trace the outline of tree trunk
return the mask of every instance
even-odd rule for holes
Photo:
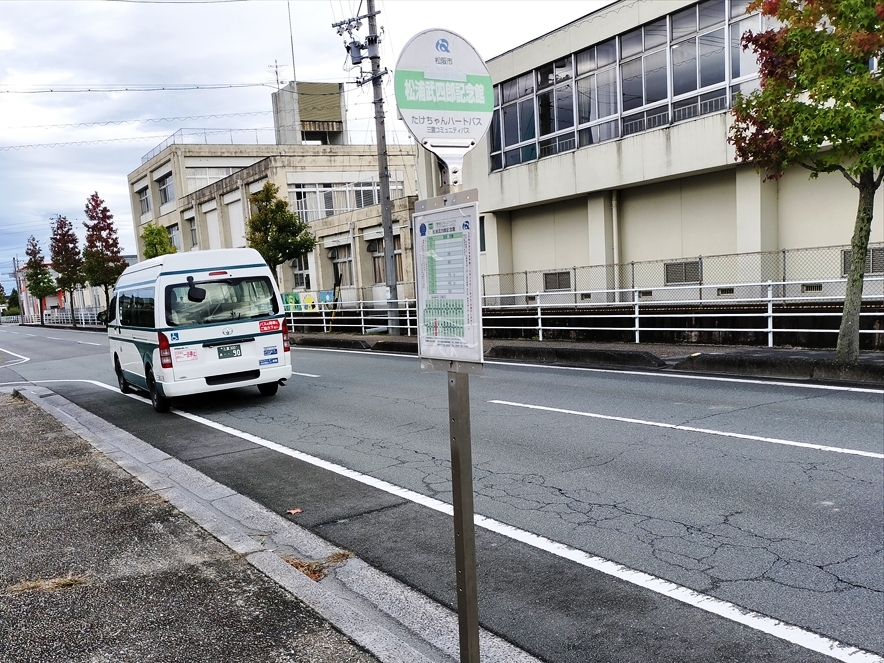
[[[851,244],[851,262],[847,279],[845,299],[836,352],[838,361],[848,363],[858,362],[860,349],[859,344],[860,314],[864,274],[873,214],[874,197],[877,187],[874,170],[870,169],[861,173],[858,186],[859,192],[859,200],[853,236]]]
[[[40,324],[41,326],[45,326],[44,315],[44,301],[41,297],[39,300],[40,316]]]
[[[68,291],[70,298],[70,305],[72,320],[72,325],[75,329],[77,325],[76,323],[74,307],[74,290]]]

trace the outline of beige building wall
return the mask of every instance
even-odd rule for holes
[[[853,232],[858,202],[858,191],[839,173],[822,174],[814,180],[810,180],[808,171],[800,168],[791,170],[778,181],[779,248],[792,249],[850,244]],[[872,242],[884,242],[884,188],[880,188],[876,194],[874,216],[870,238]]]
[[[512,272],[556,269],[557,267],[586,265],[589,257],[589,243],[585,197],[553,203],[541,209],[514,210],[511,214]]]
[[[732,170],[622,190],[619,195],[621,263],[708,255],[736,253],[735,213],[735,178]]]

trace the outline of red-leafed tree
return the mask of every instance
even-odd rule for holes
[[[761,79],[760,89],[737,99],[733,111],[735,119],[730,139],[740,160],[752,161],[772,179],[777,179],[794,164],[809,169],[811,179],[822,173],[840,172],[858,192],[858,205],[851,246],[851,257],[837,351],[839,361],[856,362],[859,356],[859,326],[863,277],[866,266],[875,194],[884,177],[884,81],[880,63],[884,50],[884,3],[879,0],[755,0],[749,10],[761,9],[763,15],[776,19],[778,27],[756,34],[743,35],[743,47],[757,53]]]
[[[106,302],[110,301],[110,289],[128,265],[122,255],[116,227],[113,222],[113,216],[96,191],[88,199],[84,210],[89,222],[83,222],[87,232],[83,254],[84,264],[83,269],[86,280],[90,285],[103,288]]]
[[[82,286],[85,281],[83,273],[83,259],[79,246],[79,240],[74,232],[72,224],[65,216],[57,215],[52,220],[52,234],[50,240],[50,257],[53,268],[57,275],[56,281],[58,288],[68,293],[72,320],[72,324],[76,327],[76,320],[74,310],[74,292],[78,286]]]
[[[29,238],[25,252],[28,258],[26,265],[26,278],[28,293],[39,301],[40,311],[40,323],[42,327],[45,323],[43,318],[44,308],[44,298],[56,294],[58,289],[45,262],[38,240],[32,234]]]

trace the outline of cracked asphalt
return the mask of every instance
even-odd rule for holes
[[[880,393],[839,391],[757,383],[694,381],[661,376],[494,365],[471,381],[475,501],[477,513],[863,650],[884,655],[884,523],[884,464],[880,458],[648,425],[634,421],[693,427],[875,454],[884,452],[884,402]],[[480,615],[484,626],[548,661],[824,661],[833,659],[600,575],[496,532],[478,531]],[[450,474],[444,375],[420,372],[415,359],[295,349],[296,370],[321,377],[296,377],[271,401],[245,390],[185,400],[178,406],[200,416],[444,501],[450,498]],[[444,604],[454,604],[450,519],[423,507],[177,417],[172,425],[143,412],[145,406],[127,399],[120,402],[86,385],[58,384],[57,392],[281,514],[295,505],[303,510],[291,519]],[[526,410],[490,401],[495,400],[554,408],[560,411]],[[37,366],[21,371],[34,379],[45,373]],[[599,415],[593,419],[561,410]]]

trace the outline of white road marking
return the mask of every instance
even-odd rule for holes
[[[511,367],[539,368],[564,371],[600,373],[618,375],[632,375],[644,377],[650,376],[668,379],[692,380],[772,386],[792,387],[796,388],[863,393],[884,394],[884,389],[880,389],[831,385],[810,384],[742,378],[734,378],[655,371],[618,370],[582,367],[564,366],[559,366],[547,364],[534,364],[519,362],[485,361],[484,364]],[[324,352],[353,353],[375,356],[384,356],[416,359],[416,355],[407,355],[399,353],[378,352],[363,350],[350,350],[330,348],[315,348],[293,345],[291,350]]]
[[[321,376],[313,374],[304,373],[292,372],[292,375],[296,375],[306,377],[313,378],[317,378],[321,377]]]
[[[6,368],[24,363],[30,360],[30,358],[18,354],[11,351],[0,348],[0,352],[3,352],[18,358],[19,361],[4,365]]]
[[[851,449],[827,446],[774,438],[751,435],[658,422],[572,410],[498,400],[492,400],[488,403],[537,410],[628,423],[691,432],[784,445],[793,446],[825,451],[884,459],[884,454]]]
[[[570,546],[480,515],[475,514],[475,525],[533,547],[694,607],[755,629],[809,650],[823,654],[845,663],[884,663],[884,658],[877,655],[759,613],[750,611],[731,603],[676,584],[653,575],[630,568]],[[183,411],[172,409],[171,413],[348,478],[450,516],[454,513],[451,505],[436,499],[259,437]],[[86,382],[105,389],[119,393],[116,387],[93,380],[43,380],[34,382]],[[128,394],[130,398],[149,403],[139,396]]]
[[[78,344],[83,344],[95,346],[100,346],[103,344],[97,343],[88,342],[82,341],[77,341]]]

